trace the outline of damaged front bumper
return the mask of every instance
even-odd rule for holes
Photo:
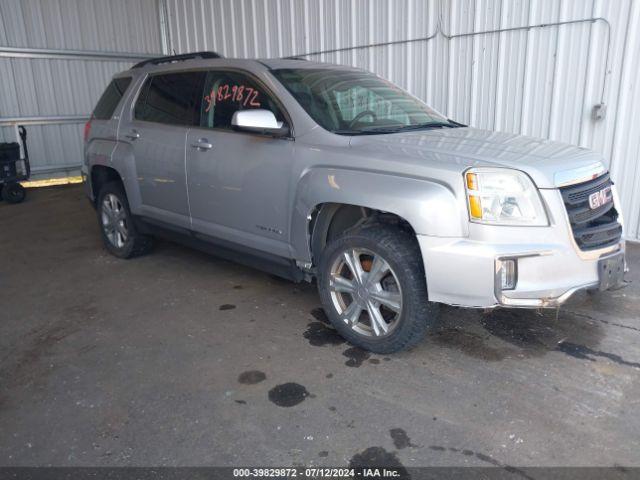
[[[622,272],[611,272],[610,277],[603,280],[601,269],[609,270],[624,269],[624,241],[600,250],[582,251],[576,245],[557,191],[550,190],[541,192],[551,211],[552,224],[544,227],[500,227],[471,224],[469,238],[436,237],[427,235],[417,235],[424,263],[429,300],[452,305],[480,308],[491,308],[499,306],[519,308],[552,308],[561,305],[576,292],[583,289],[614,288],[622,281]],[[515,261],[515,268],[510,266],[509,271],[517,276],[513,286],[503,289],[502,264],[504,260]]]

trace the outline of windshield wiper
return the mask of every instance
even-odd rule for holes
[[[400,129],[404,131],[413,130],[429,129],[436,128],[457,128],[460,126],[453,123],[447,122],[430,122],[426,123],[411,125],[407,125]]]
[[[393,129],[385,128],[381,128],[379,129],[355,130],[340,129],[331,131],[334,133],[344,135],[373,135],[391,133],[395,133],[399,131],[398,127]]]
[[[400,125],[392,127],[388,126],[368,128],[361,130],[350,130],[346,129],[334,130],[333,133],[345,135],[368,135],[389,134],[407,131],[437,128],[457,128],[463,125],[452,122],[433,122],[410,125]]]

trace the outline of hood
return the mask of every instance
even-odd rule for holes
[[[355,136],[351,138],[350,146],[371,156],[392,158],[396,161],[404,161],[418,165],[456,169],[462,173],[466,168],[479,166],[512,168],[523,171],[531,177],[539,188],[553,188],[590,179],[605,171],[601,155],[589,149],[553,141],[520,135],[463,127],[416,131],[393,134]]]

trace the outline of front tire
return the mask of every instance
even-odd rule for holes
[[[438,314],[437,305],[428,301],[424,269],[419,247],[413,235],[397,228],[382,224],[373,224],[351,231],[327,244],[320,257],[318,277],[318,288],[323,306],[332,324],[344,338],[354,345],[373,352],[385,354],[407,349],[417,344],[436,323]]]
[[[98,196],[97,207],[97,215],[104,245],[114,256],[125,259],[132,258],[147,253],[152,247],[152,237],[140,234],[137,229],[132,215],[130,211],[126,195],[122,186],[119,182],[111,182],[102,187]]]

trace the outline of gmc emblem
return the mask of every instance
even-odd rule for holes
[[[589,201],[589,205],[591,209],[596,209],[612,201],[612,194],[611,187],[609,186],[605,188],[592,194],[588,196]]]

